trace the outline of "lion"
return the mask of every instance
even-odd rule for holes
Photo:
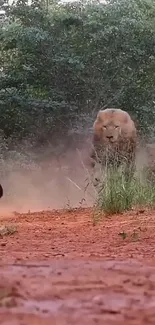
[[[134,122],[126,111],[120,109],[112,108],[106,108],[108,109],[98,111],[97,117],[93,125],[93,148],[90,156],[91,158],[91,166],[94,167],[96,162],[100,163],[103,167],[108,166],[118,167],[122,164],[126,165],[126,169],[133,171],[135,165],[137,142],[137,131]]]

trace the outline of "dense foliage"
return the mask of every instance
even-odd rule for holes
[[[151,136],[154,135],[155,106],[155,0],[109,0],[105,3],[99,3],[98,1],[76,2],[69,4],[61,4],[55,1],[32,0],[31,6],[27,4],[27,0],[19,0],[6,8],[6,14],[5,19],[1,19],[0,28],[0,126],[6,137],[13,137],[22,138],[29,135],[34,135],[38,142],[44,141],[61,132],[68,132],[68,130],[79,128],[80,132],[86,131],[86,124],[90,127],[98,108],[113,106],[123,108],[130,112],[143,130],[149,130]],[[0,7],[5,2],[1,0]]]

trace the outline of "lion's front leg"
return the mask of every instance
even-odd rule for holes
[[[128,155],[127,160],[125,166],[125,181],[127,182],[131,182],[134,176],[136,168],[135,155],[136,154],[133,154],[129,156]]]
[[[133,178],[136,168],[136,142],[133,140],[131,140],[127,142],[122,142],[121,145],[122,150],[121,151],[122,162],[124,166],[124,173],[125,181],[130,183]]]
[[[91,168],[94,168],[96,164],[97,163],[101,163],[100,159],[99,158],[95,149],[96,148],[93,148],[89,157],[90,157],[90,164]]]
[[[106,156],[104,148],[100,145],[99,144],[95,144],[89,156],[90,161],[91,173],[91,177],[93,185],[93,186],[98,187],[98,185],[102,183],[103,181],[104,176],[106,172]]]

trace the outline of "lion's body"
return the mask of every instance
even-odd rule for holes
[[[123,163],[128,166],[134,164],[135,160],[137,141],[137,135],[136,128],[129,114],[123,110],[110,108],[112,109],[107,109],[99,111],[99,112],[93,126],[93,150],[91,156],[94,162],[100,162],[103,166],[108,165],[118,166]]]

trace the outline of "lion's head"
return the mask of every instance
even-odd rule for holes
[[[115,143],[119,141],[119,139],[126,139],[136,137],[136,129],[133,121],[128,113],[120,109],[108,108],[110,109],[100,110],[98,113],[96,121],[94,123],[94,133],[102,143],[109,144]]]
[[[131,118],[129,114],[121,109],[109,108],[110,109],[101,110],[99,111],[96,119],[93,126],[94,131],[93,138],[93,148],[90,155],[91,161],[91,166],[95,165],[95,161],[102,161],[102,164],[109,163],[113,164],[114,163],[119,165],[121,162],[126,161],[126,163],[134,162],[136,153],[137,143],[137,133],[135,125]]]

